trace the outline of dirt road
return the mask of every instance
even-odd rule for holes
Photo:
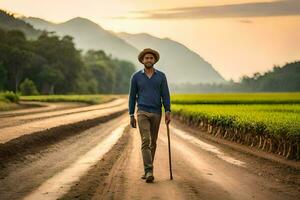
[[[209,142],[197,139],[183,130],[178,129],[174,126],[171,126],[172,163],[174,180],[169,180],[168,151],[167,146],[166,127],[162,123],[160,130],[156,157],[154,162],[155,168],[154,170],[155,180],[154,184],[146,184],[140,177],[143,173],[141,160],[140,145],[140,137],[137,130],[132,130],[131,139],[126,150],[115,165],[111,173],[106,186],[102,193],[96,193],[93,199],[217,199],[258,199],[265,200],[270,199],[274,200],[291,199],[297,199],[300,194],[299,179],[300,177],[299,170],[294,171],[265,160],[259,160],[255,157],[241,154]]]
[[[108,146],[114,144],[117,139],[122,135],[124,129],[118,129],[128,124],[127,118],[123,115],[105,123],[98,125],[66,139],[50,145],[45,149],[43,149],[25,156],[23,159],[10,160],[1,170],[0,179],[0,199],[21,199],[27,196],[27,199],[54,199],[55,195],[60,195],[66,192],[59,187],[65,188],[81,176],[92,163],[98,161],[110,148]],[[45,189],[52,194],[50,197],[46,195],[43,197],[38,195],[44,194]],[[48,191],[49,187],[55,185],[60,186],[57,188],[53,188]],[[116,130],[118,130],[116,133],[112,133]]]
[[[4,143],[21,136],[44,130],[62,125],[70,124],[86,120],[92,119],[102,115],[113,113],[118,111],[126,109],[126,98],[121,98],[110,102],[97,105],[81,107],[79,108],[66,109],[43,112],[34,113],[29,115],[30,111],[27,112],[22,115],[0,118],[0,143]]]
[[[174,180],[169,180],[168,151],[167,145],[166,128],[163,118],[160,128],[156,155],[154,163],[154,170],[155,182],[150,184],[139,178],[143,172],[143,168],[140,147],[141,143],[138,129],[130,128],[128,114],[124,113],[109,120],[105,121],[71,136],[46,146],[16,159],[9,159],[0,169],[0,199],[117,199],[202,199],[217,200],[236,199],[240,200],[247,199],[276,200],[297,199],[300,195],[300,170],[293,168],[237,151],[221,144],[215,143],[203,138],[196,137],[178,122],[172,121],[170,126],[173,174]],[[86,114],[95,111],[87,111]],[[64,134],[64,130],[59,134]]]

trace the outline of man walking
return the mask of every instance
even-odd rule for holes
[[[130,79],[129,104],[129,111],[131,127],[136,128],[136,120],[134,116],[135,106],[137,100],[137,118],[139,130],[141,137],[141,147],[145,174],[141,178],[146,180],[146,182],[153,182],[154,178],[153,171],[153,164],[156,148],[156,144],[162,113],[162,103],[165,111],[165,123],[169,124],[171,119],[170,114],[171,111],[170,106],[170,97],[167,79],[165,73],[153,67],[160,57],[158,52],[150,48],[146,48],[139,54],[138,59],[144,66],[144,69],[138,71],[133,74]]]

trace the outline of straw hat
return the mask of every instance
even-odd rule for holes
[[[145,54],[150,53],[154,55],[155,59],[155,63],[159,60],[160,56],[158,52],[157,51],[150,48],[147,48],[143,49],[140,53],[138,57],[139,62],[143,63],[142,62],[143,58]]]

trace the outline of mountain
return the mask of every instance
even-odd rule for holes
[[[140,69],[144,68],[142,64],[138,62],[137,57],[139,52],[144,48],[150,47],[159,51],[161,55],[161,60],[154,66],[167,73],[168,82],[173,83],[183,83],[187,82],[194,83],[221,83],[226,81],[212,66],[197,54],[178,42],[167,38],[161,39],[145,33],[138,34],[118,33],[108,30],[106,30],[97,24],[87,19],[78,17],[65,22],[57,24],[37,18],[27,17],[29,18],[21,18],[31,24],[36,28],[41,29],[45,29],[49,31],[54,31],[61,35],[70,35],[74,37],[74,41],[78,48],[85,50],[92,49],[101,49],[115,57],[133,62]]]
[[[32,25],[20,19],[15,18],[13,15],[5,11],[0,9],[0,28],[4,29],[5,30],[11,30],[16,29],[20,30],[25,33],[26,37],[30,39],[34,39],[38,37],[41,33],[41,31],[34,29]]]
[[[244,76],[241,81],[242,86],[247,89],[251,91],[258,92],[293,92],[300,91],[300,60],[292,62],[287,63],[282,67],[274,65],[273,69],[261,74],[262,73],[255,73],[254,72],[253,77]]]
[[[123,39],[140,50],[146,47],[149,47],[158,50],[161,56],[160,60],[157,64],[160,69],[167,72],[168,76],[169,82],[180,83],[188,82],[193,83],[213,83],[211,82],[220,83],[227,81],[206,61],[196,53],[192,51],[182,44],[173,40],[166,38],[161,39],[145,33],[137,34],[130,34],[121,32],[116,34]]]
[[[48,31],[55,31],[59,35],[69,35],[73,37],[77,48],[79,48],[85,51],[89,49],[100,49],[104,50],[107,54],[111,54],[112,57],[131,61],[136,65],[138,65],[137,57],[139,53],[137,49],[122,39],[116,36],[110,32],[104,29],[97,24],[85,18],[77,17],[63,23],[56,24],[39,18],[28,17],[26,18],[21,18],[25,21],[31,24],[38,29],[44,29]]]

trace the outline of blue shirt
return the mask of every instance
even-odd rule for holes
[[[161,114],[162,110],[162,103],[166,113],[167,111],[171,112],[170,105],[170,96],[167,79],[165,74],[161,71],[154,68],[154,74],[149,78],[143,69],[133,73],[130,79],[129,104],[129,115],[133,115],[135,111],[136,100],[138,109],[143,110],[148,112],[152,112]]]

